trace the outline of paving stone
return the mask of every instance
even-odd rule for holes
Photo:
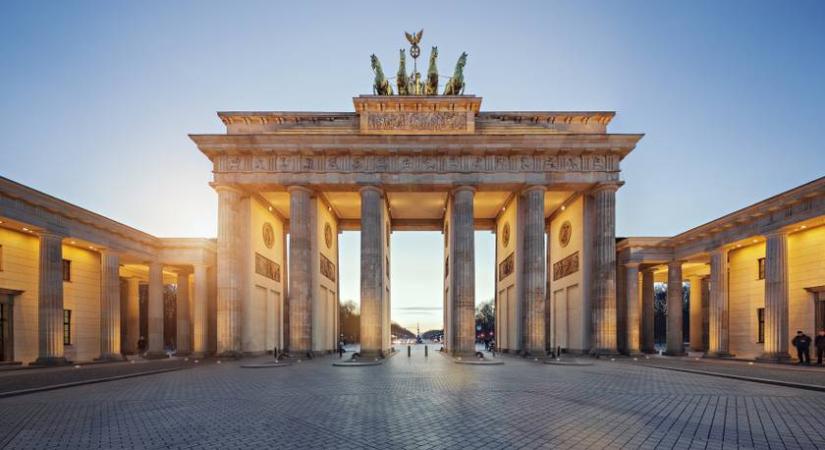
[[[417,347],[410,358],[400,354],[379,367],[333,368],[331,358],[321,358],[284,368],[251,370],[240,368],[240,362],[205,365],[187,370],[0,399],[0,446],[11,448],[344,448],[414,449],[469,448],[825,448],[825,393],[657,369],[646,366],[598,361],[592,366],[551,366],[508,357],[502,366],[460,366],[435,353],[424,359],[422,347]]]

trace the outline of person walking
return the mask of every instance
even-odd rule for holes
[[[145,352],[146,348],[146,340],[144,336],[140,336],[140,337],[137,343],[138,352],[141,354]]]
[[[822,366],[823,362],[823,355],[825,355],[825,329],[821,329],[818,334],[815,338],[814,344],[816,348],[817,358],[817,364]]]
[[[798,364],[803,364],[810,365],[810,356],[809,349],[811,341],[811,338],[806,335],[800,329],[797,333],[796,337],[792,340],[792,344],[796,347],[799,361],[798,360]]]

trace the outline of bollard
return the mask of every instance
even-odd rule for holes
[[[425,357],[428,357],[428,347],[426,344],[424,348],[425,352]]]
[[[411,355],[411,347],[409,344],[407,348],[408,357],[412,356]]]

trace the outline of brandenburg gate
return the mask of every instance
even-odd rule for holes
[[[496,341],[502,351],[544,356],[552,327],[564,327],[565,348],[584,352],[617,353],[617,323],[615,224],[615,193],[621,186],[620,163],[643,135],[608,133],[613,112],[510,112],[482,111],[482,98],[463,94],[464,54],[442,96],[416,72],[407,80],[403,52],[395,94],[374,56],[375,94],[353,97],[354,112],[221,112],[226,134],[190,136],[212,163],[219,208],[217,259],[217,333],[219,354],[234,355],[286,348],[293,354],[334,351],[338,334],[339,255],[338,236],[343,230],[360,230],[361,355],[381,356],[390,350],[390,233],[408,230],[440,230],[443,234],[444,349],[455,356],[474,353],[475,262],[474,231],[490,230],[496,235]]]

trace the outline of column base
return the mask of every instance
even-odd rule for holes
[[[790,362],[791,360],[790,354],[786,352],[767,352],[769,353],[764,353],[757,357],[755,361],[764,362],[770,362],[777,363]]]
[[[142,355],[144,359],[156,360],[159,359],[166,359],[170,356],[168,354],[164,352],[154,351],[148,351]]]
[[[735,355],[725,351],[722,351],[718,352],[709,352],[705,354],[704,358],[719,358],[717,359],[731,358],[735,357]]]
[[[187,357],[193,354],[191,353],[193,352],[188,351],[176,351],[174,356]]]
[[[28,365],[34,366],[38,366],[49,367],[70,365],[73,363],[64,357],[39,357],[34,361]]]
[[[687,353],[683,351],[674,351],[668,350],[663,353],[663,355],[668,356],[674,356],[676,357],[687,356]]]
[[[126,359],[123,354],[117,353],[105,353],[95,358],[95,361],[110,361],[112,362],[123,361]]]
[[[241,352],[235,351],[225,351],[221,353],[216,356],[223,359],[240,359],[244,356]]]
[[[597,358],[604,357],[613,357],[622,355],[614,348],[591,348],[588,353],[589,355]]]

